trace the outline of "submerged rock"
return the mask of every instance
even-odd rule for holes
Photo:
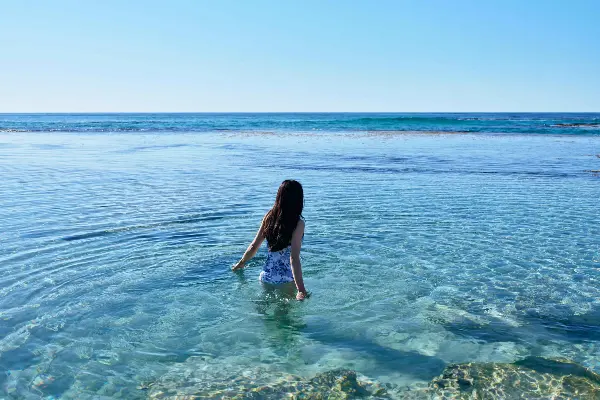
[[[208,368],[191,371],[188,364],[185,370],[165,377],[151,385],[144,385],[150,399],[175,399],[180,400],[201,399],[309,399],[313,400],[372,399],[577,399],[600,399],[600,375],[568,360],[554,360],[535,357],[530,357],[514,363],[478,363],[456,364],[447,366],[441,375],[435,378],[427,385],[400,388],[394,385],[385,385],[373,382],[351,370],[341,369],[319,373],[310,379],[259,368],[231,375],[213,374],[214,370]]]
[[[338,400],[359,398],[364,399],[387,399],[391,398],[384,387],[365,379],[360,378],[355,371],[343,369],[333,370],[318,374],[311,378],[304,378],[292,375],[280,373],[270,374],[266,378],[263,370],[248,370],[239,375],[218,377],[214,376],[209,377],[205,375],[201,378],[193,372],[174,380],[172,376],[158,381],[151,385],[145,385],[144,389],[149,390],[148,399],[171,399],[175,400],[210,399],[298,399],[320,400],[325,399]]]
[[[427,391],[430,397],[437,398],[470,399],[594,399],[600,399],[600,376],[586,368],[567,360],[552,360],[535,357],[530,357],[512,364],[492,363],[479,363],[457,364],[448,366],[440,376],[432,380]]]

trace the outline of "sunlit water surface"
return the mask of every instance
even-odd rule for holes
[[[569,358],[600,373],[600,178],[590,170],[600,170],[600,140],[599,136],[360,133],[131,133],[0,133],[0,368],[1,397],[30,398],[144,398],[144,386],[196,360],[210,364],[211,374],[225,376],[247,370],[308,376],[335,368],[350,368],[374,380],[406,386],[425,384],[450,363],[477,361],[511,362],[531,355]],[[265,255],[263,250],[242,274],[231,273],[229,268],[240,257],[273,200],[279,183],[288,177],[300,180],[305,188],[306,235],[302,252],[306,286],[313,296],[302,304],[264,292],[257,279]]]

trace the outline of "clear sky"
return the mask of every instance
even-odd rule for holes
[[[89,0],[61,1],[0,0],[0,112],[15,112],[312,111],[600,111],[600,0],[470,0],[388,0],[302,0],[179,1]]]

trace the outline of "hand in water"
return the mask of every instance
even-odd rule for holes
[[[232,265],[232,271],[236,271],[240,269],[242,269],[246,266],[244,265],[246,264],[240,262],[236,263],[233,267]]]
[[[309,293],[307,292],[302,292],[298,291],[296,296],[296,300],[298,301],[302,301],[309,297]]]

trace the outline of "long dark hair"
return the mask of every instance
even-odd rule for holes
[[[285,180],[279,187],[274,205],[266,215],[264,221],[264,233],[270,251],[279,251],[290,245],[293,233],[302,214],[304,201],[302,184],[294,180]]]

